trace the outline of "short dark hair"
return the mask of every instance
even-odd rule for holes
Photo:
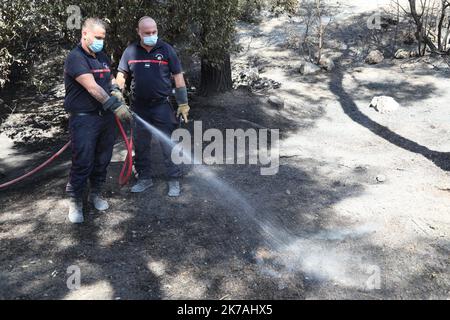
[[[96,17],[94,18],[87,18],[83,23],[83,30],[86,29],[90,29],[94,27],[95,26],[99,26],[106,30],[107,28],[107,23],[101,19]]]

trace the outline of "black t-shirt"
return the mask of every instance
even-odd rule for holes
[[[118,70],[126,73],[131,76],[131,90],[133,101],[145,101],[169,97],[172,92],[172,85],[171,76],[182,72],[181,63],[173,47],[162,40],[158,40],[157,44],[153,48],[150,52],[143,48],[139,42],[129,45],[123,54],[119,65]]]
[[[99,110],[102,110],[102,104],[93,97],[90,94],[83,86],[78,83],[75,79],[81,75],[91,73],[94,77],[96,82],[109,94],[111,90],[111,79],[110,60],[104,52],[97,53],[95,58],[83,49],[81,45],[78,45],[75,49],[71,51],[66,59],[64,67],[64,77],[66,94],[64,106],[67,112],[91,112]]]

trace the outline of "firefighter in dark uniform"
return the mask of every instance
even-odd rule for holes
[[[66,190],[69,196],[69,221],[73,223],[80,223],[84,222],[82,199],[85,187],[88,181],[90,182],[90,193],[88,198],[98,211],[108,210],[108,202],[101,198],[102,187],[106,180],[107,168],[111,161],[116,132],[114,114],[122,120],[131,121],[132,116],[121,95],[120,91],[110,70],[110,61],[107,55],[102,51],[107,28],[101,19],[90,18],[83,23],[81,43],[69,53],[64,66],[64,76],[66,93],[64,107],[70,115],[69,126],[71,138],[72,156],[72,165]]]
[[[156,22],[151,17],[144,17],[139,20],[137,31],[140,37],[140,41],[131,44],[124,52],[120,62],[118,70],[117,83],[121,89],[124,89],[127,78],[131,76],[131,106],[133,111],[146,121],[160,130],[169,137],[177,127],[178,122],[177,117],[181,115],[187,123],[189,111],[188,95],[180,61],[173,47],[158,38],[158,31]],[[138,174],[138,182],[132,187],[131,192],[136,193],[144,192],[153,185],[151,167],[151,143],[152,135],[143,125],[135,121],[134,125],[135,149],[135,167]],[[176,197],[181,194],[180,181],[182,174],[180,166],[174,164],[171,158],[172,147],[160,142],[162,148],[169,179],[169,196]],[[178,106],[177,115],[168,99],[172,94],[172,76],[175,82],[175,96]]]

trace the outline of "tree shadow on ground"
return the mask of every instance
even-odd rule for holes
[[[425,146],[423,146],[392,131],[388,128],[376,122],[360,111],[354,100],[353,96],[345,90],[343,83],[344,79],[344,73],[341,68],[337,68],[331,75],[331,79],[329,83],[329,89],[337,98],[345,114],[355,122],[363,126],[378,136],[395,145],[405,150],[421,155],[430,160],[443,170],[448,171],[450,170],[450,153],[431,150]],[[415,97],[424,99],[432,94],[432,86],[423,85],[427,87],[426,94]],[[415,87],[416,86],[407,83],[408,92],[413,92]],[[415,99],[410,98],[411,101]],[[367,87],[371,85],[365,85]],[[422,88],[416,89],[421,90]]]
[[[82,226],[70,226],[63,221],[65,207],[47,195],[49,191],[37,191],[37,198],[50,199],[47,208],[34,199],[2,203],[3,220],[1,224],[2,234],[2,298],[23,299],[33,298],[44,299],[60,299],[68,296],[66,267],[77,264],[81,269],[83,286],[94,286],[100,282],[106,282],[112,290],[106,298],[139,299],[185,298],[221,298],[227,294],[231,297],[250,298],[304,298],[302,273],[297,272],[291,285],[280,290],[278,279],[265,275],[254,256],[261,247],[271,251],[271,240],[261,227],[266,223],[275,226],[280,234],[296,235],[316,232],[333,219],[333,211],[329,208],[343,196],[349,196],[359,192],[357,186],[350,185],[339,189],[332,188],[332,182],[320,181],[293,165],[283,165],[279,178],[258,178],[258,168],[244,167],[226,170],[220,173],[251,203],[264,203],[254,207],[254,211],[248,212],[230,203],[226,194],[216,194],[209,184],[198,180],[193,174],[187,176],[185,184],[186,195],[178,201],[171,201],[160,195],[164,186],[159,184],[150,197],[111,194],[120,193],[114,185],[108,192],[114,203],[113,213],[105,215],[88,215],[86,224]],[[286,195],[286,188],[292,189],[292,196]],[[63,181],[55,186],[63,187]]]
[[[120,164],[112,163],[106,192],[112,207],[108,213],[100,214],[87,207],[86,223],[81,226],[71,226],[65,221],[66,207],[59,199],[64,197],[65,178],[49,176],[51,185],[27,186],[0,195],[0,226],[1,248],[0,297],[6,299],[53,299],[76,298],[135,299],[301,299],[313,296],[326,297],[381,298],[387,294],[394,295],[386,291],[368,293],[358,287],[364,286],[364,269],[358,269],[352,284],[346,283],[347,277],[339,274],[339,270],[352,270],[354,262],[364,258],[373,264],[384,266],[384,258],[395,252],[386,252],[371,243],[370,236],[363,234],[353,241],[344,237],[329,236],[335,228],[353,229],[354,220],[337,215],[333,207],[345,199],[361,195],[365,191],[352,169],[339,171],[337,163],[298,158],[282,159],[279,173],[275,176],[261,176],[259,166],[215,166],[210,168],[221,180],[220,185],[229,186],[220,191],[217,185],[200,177],[194,167],[189,170],[183,183],[184,195],[178,199],[169,199],[165,196],[166,184],[157,176],[155,188],[146,194],[132,195],[118,187],[115,181]],[[303,118],[293,120],[292,116],[271,117],[266,105],[256,98],[251,105],[250,100],[240,99],[240,103],[211,104],[209,108],[194,104],[193,113],[199,119],[208,119],[208,126],[223,130],[227,128],[242,128],[236,121],[237,116],[246,118],[240,111],[251,107],[252,121],[268,128],[278,127],[291,133],[309,130],[311,119]],[[82,290],[72,292],[65,286],[69,275],[65,271],[72,265],[80,266]],[[340,173],[335,179],[323,174],[321,169],[332,169]],[[155,168],[158,173],[164,170],[161,158]],[[335,274],[329,274],[328,263],[337,270]],[[240,196],[230,195],[231,190]],[[313,121],[321,117],[315,114]]]
[[[67,207],[60,199],[64,198],[65,178],[42,175],[37,185],[23,185],[19,188],[0,194],[0,224],[2,244],[1,265],[1,297],[6,299],[54,299],[101,296],[109,299],[232,298],[244,298],[297,299],[306,297],[302,270],[292,272],[288,279],[274,277],[264,272],[264,265],[254,257],[262,250],[276,250],[277,246],[290,244],[287,239],[316,233],[331,224],[344,222],[334,216],[332,206],[344,198],[358,196],[364,189],[356,182],[343,185],[316,172],[315,168],[327,165],[311,159],[305,160],[286,159],[281,163],[279,175],[262,177],[258,166],[224,166],[211,168],[228,188],[221,190],[197,175],[195,169],[189,170],[184,183],[184,195],[176,200],[165,198],[166,184],[158,178],[155,188],[149,194],[134,196],[118,188],[115,182],[119,164],[113,164],[110,169],[111,175],[106,192],[111,201],[112,211],[104,214],[95,213],[90,207],[83,226],[71,226],[65,220]],[[218,106],[192,108],[199,119],[208,119],[208,126],[224,130],[228,128],[245,128],[236,123],[236,116],[269,128],[286,128],[286,133],[308,130],[311,119],[295,119],[280,115],[272,117],[270,107],[253,97],[253,104],[248,100],[237,103],[226,102],[223,110]],[[67,288],[66,281],[69,276],[66,271],[70,265],[77,265],[81,268],[83,291],[78,295]],[[244,207],[228,194],[233,189],[251,208]],[[164,170],[160,161],[155,170]],[[321,116],[314,115],[313,121]]]
[[[288,299],[306,298],[312,293],[318,296],[364,298],[392,297],[400,291],[394,288],[372,294],[349,287],[326,274],[321,277],[311,276],[303,270],[306,255],[320,272],[330,261],[332,267],[348,268],[358,258],[366,258],[370,263],[391,266],[395,262],[383,260],[408,254],[398,250],[386,250],[375,245],[364,234],[358,238],[332,237],[317,238],[318,234],[330,232],[335,226],[351,228],[354,220],[337,215],[333,207],[341,201],[364,194],[364,187],[355,176],[353,167],[333,178],[320,171],[322,167],[338,171],[334,158],[325,163],[314,159],[291,158],[282,160],[279,175],[262,177],[257,166],[216,166],[210,168],[232,189],[219,190],[197,175],[194,169],[189,170],[184,183],[184,195],[178,199],[165,198],[166,184],[158,178],[155,188],[148,193],[136,196],[118,188],[114,181],[120,165],[112,164],[106,192],[111,201],[111,210],[104,214],[95,213],[90,207],[83,226],[71,226],[65,220],[67,207],[59,199],[64,198],[65,176],[44,174],[29,184],[0,193],[0,297],[4,299],[61,299],[78,295],[67,288],[67,266],[78,265],[81,269],[81,284],[93,291],[82,290],[78,297],[90,298],[95,297],[130,299],[207,298]],[[239,102],[228,100],[225,94],[223,102],[217,103],[217,97],[209,104],[193,106],[193,117],[204,121],[205,128],[278,128],[282,130],[282,138],[290,134],[301,134],[325,114],[323,110],[310,114],[302,114],[292,109],[282,113],[271,109],[259,99],[239,97]],[[330,87],[350,118],[395,144],[411,151],[426,154],[431,151],[380,126],[362,114],[342,85],[343,73],[338,69]],[[437,288],[431,285],[425,290],[420,289],[422,278],[407,278],[401,290],[409,289],[422,298]],[[270,260],[278,249],[289,254],[297,253],[285,264]],[[230,197],[229,190],[235,190],[251,208],[243,208],[234,195]],[[164,170],[160,160],[156,172]],[[318,241],[318,247],[308,246]],[[245,126],[238,120],[245,120]]]
[[[429,99],[432,96],[437,96],[439,92],[437,87],[435,85],[426,83],[422,84],[413,84],[409,81],[405,80],[398,81],[392,80],[382,81],[385,79],[380,79],[380,81],[371,81],[367,80],[361,81],[352,76],[352,85],[351,92],[358,92],[358,100],[370,101],[375,96],[388,96],[392,97],[397,101],[401,101],[405,106],[413,102]],[[338,79],[332,77],[332,82]]]

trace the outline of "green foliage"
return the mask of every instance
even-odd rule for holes
[[[266,1],[262,0],[239,0],[239,6],[238,4],[239,12],[239,19],[243,21],[253,23],[258,21],[258,16],[262,9],[266,7]]]
[[[191,36],[193,48],[196,48],[196,53],[200,55],[203,59],[207,59],[211,65],[219,65],[223,62],[224,56],[238,48],[234,42],[235,37],[235,24],[239,13],[237,0],[229,0],[225,1],[219,0],[211,0],[207,1],[199,0],[192,0],[193,4],[191,8],[190,22],[192,31]]]
[[[239,0],[238,9],[239,7],[239,19],[243,21],[252,23],[259,22],[260,18],[260,14],[262,10],[266,10],[275,14],[279,15],[284,13],[293,14],[297,12],[299,5],[299,0]]]
[[[5,0],[0,1],[0,49],[0,87],[3,87],[8,81],[12,72],[14,67],[20,67],[21,70],[26,72],[30,64],[40,55],[47,53],[52,50],[52,47],[59,42],[61,37],[59,15],[57,6],[47,1]]]
[[[3,88],[7,81],[9,77],[10,73],[10,69],[13,62],[14,61],[12,56],[7,49],[8,48],[3,48],[1,49],[0,50],[0,88]]]
[[[285,12],[290,14],[294,14],[297,10],[298,9],[299,1],[297,0],[269,0],[270,10],[275,13],[280,14]]]
[[[237,48],[234,44],[235,23],[239,14],[238,0],[162,0],[158,1],[140,0],[109,0],[99,1],[77,0],[36,1],[16,0],[2,0],[0,4],[0,69],[0,84],[4,84],[8,79],[12,66],[28,65],[34,61],[36,57],[54,51],[54,46],[65,44],[70,47],[78,43],[81,36],[80,30],[68,28],[67,23],[69,16],[67,9],[71,4],[79,7],[83,18],[92,17],[99,17],[109,23],[106,45],[107,50],[112,54],[113,60],[117,63],[123,50],[130,42],[138,39],[136,30],[137,26],[137,20],[144,15],[152,16],[158,23],[161,37],[169,42],[179,44],[190,54],[205,58],[212,63],[220,63],[224,56]]]

